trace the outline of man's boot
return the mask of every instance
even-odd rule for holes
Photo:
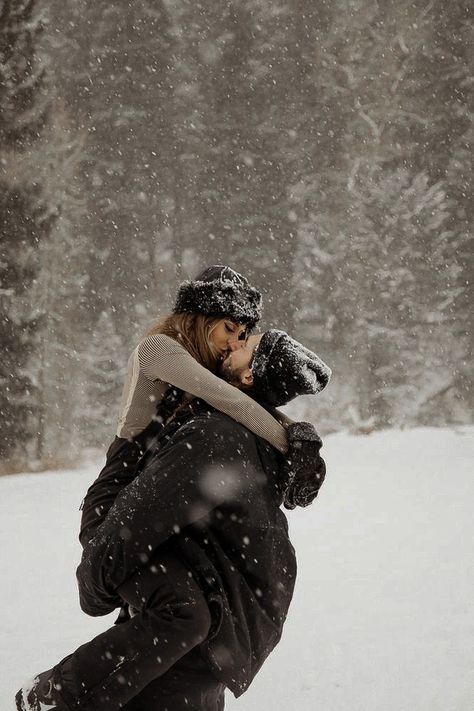
[[[54,683],[54,671],[52,669],[41,673],[32,679],[25,683],[17,693],[15,698],[17,711],[70,711],[58,694],[61,685]]]

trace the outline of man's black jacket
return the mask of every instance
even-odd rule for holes
[[[162,546],[172,549],[189,566],[207,597],[214,618],[210,636],[201,648],[214,674],[238,696],[246,690],[265,659],[279,641],[293,592],[296,575],[295,553],[289,538],[286,518],[280,507],[282,500],[278,478],[280,456],[275,449],[229,417],[206,406],[165,428],[160,435],[157,451],[137,478],[121,492],[95,537],[85,548],[82,561],[77,571],[81,606],[86,613],[95,616],[106,614],[122,604],[117,590],[132,575],[152,558],[155,551]]]

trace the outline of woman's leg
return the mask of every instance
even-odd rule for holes
[[[83,548],[94,535],[97,529],[104,520],[116,498],[123,488],[133,480],[137,463],[144,450],[144,445],[139,438],[133,441],[116,437],[110,446],[107,452],[105,465],[97,478],[89,488],[81,506],[82,511],[79,538]]]
[[[120,590],[121,597],[138,612],[129,621],[115,626],[80,647],[55,668],[55,683],[60,686],[62,698],[70,708],[85,711],[113,710],[122,708],[131,699],[141,692],[151,681],[164,674],[183,656],[207,637],[211,622],[209,610],[203,594],[187,569],[177,558],[163,554],[127,581]]]

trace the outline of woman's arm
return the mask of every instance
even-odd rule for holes
[[[145,338],[138,347],[138,357],[141,371],[150,380],[161,380],[204,400],[209,404],[242,424],[258,436],[262,437],[282,452],[287,452],[288,444],[285,428],[266,410],[242,391],[221,379],[202,366],[175,340],[163,334],[155,334]]]
[[[294,420],[293,420],[288,416],[287,415],[276,408],[272,408],[272,413],[279,423],[286,429],[290,426],[294,424]]]

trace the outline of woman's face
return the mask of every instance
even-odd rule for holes
[[[228,352],[230,344],[245,336],[246,326],[241,324],[237,324],[229,319],[221,319],[213,329],[210,334],[210,340],[219,353],[220,356],[224,357]]]
[[[263,334],[253,334],[241,341],[235,342],[230,345],[229,353],[225,357],[220,369],[223,376],[230,383],[239,387],[243,384],[251,385],[253,381],[252,370],[251,371],[254,356]]]

